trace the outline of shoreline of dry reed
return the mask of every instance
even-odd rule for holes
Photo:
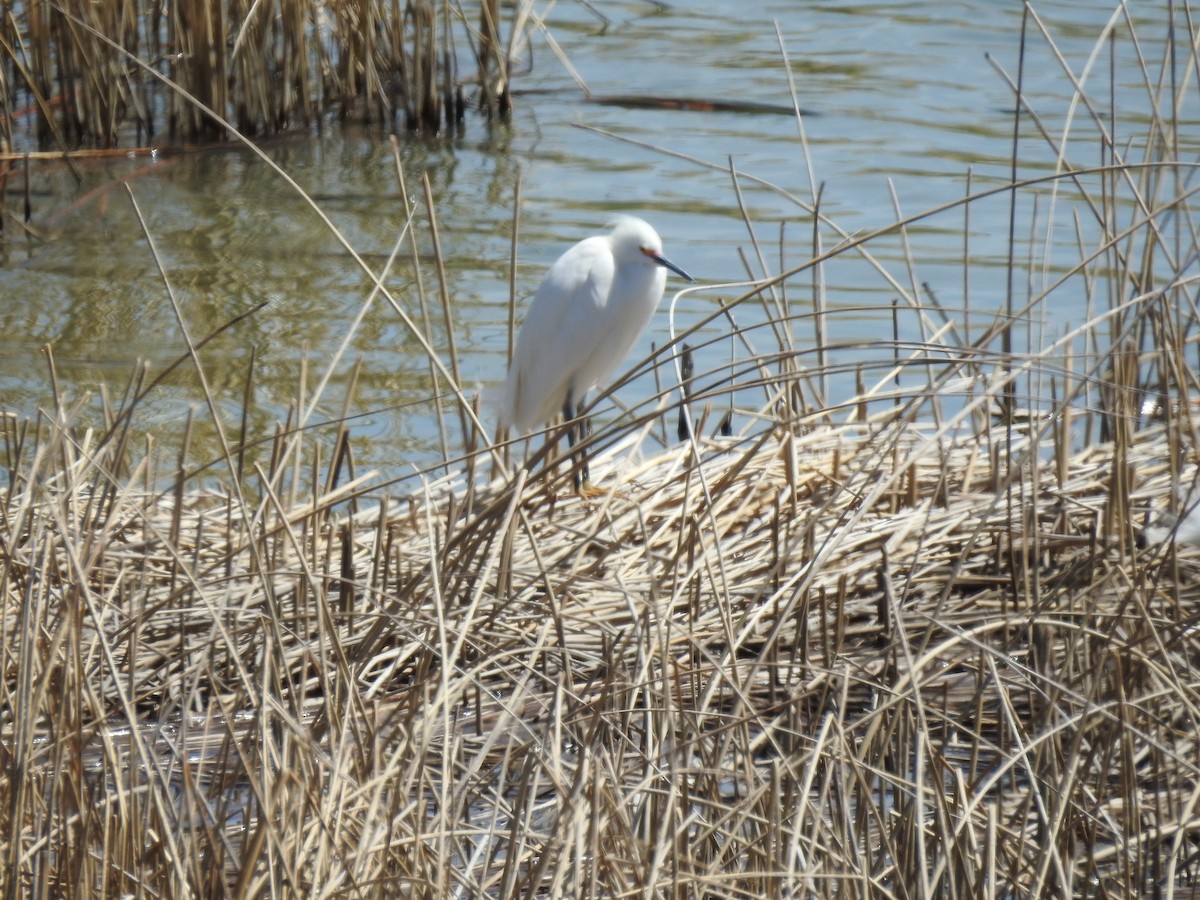
[[[231,135],[270,136],[298,128],[322,128],[327,117],[399,124],[408,132],[435,135],[462,128],[469,103],[491,118],[511,112],[510,77],[514,58],[520,55],[530,11],[520,7],[504,22],[498,0],[482,0],[469,11],[464,5],[424,0],[399,5],[367,0],[331,3],[302,1],[213,3],[193,0],[163,6],[131,0],[100,4],[70,1],[54,3],[5,1],[0,4],[0,150],[12,151],[26,144],[13,125],[33,117],[38,151],[137,146],[160,140],[220,141]]]

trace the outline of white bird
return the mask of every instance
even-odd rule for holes
[[[582,438],[582,423],[574,421],[588,391],[614,372],[646,328],[664,292],[667,268],[693,283],[693,278],[662,255],[662,240],[650,225],[639,218],[620,216],[608,234],[586,238],[567,250],[549,269],[535,295],[518,334],[514,354],[508,374],[500,423],[501,427],[512,426],[524,431],[546,422],[560,411],[569,424],[568,443],[574,447],[577,427]],[[586,460],[575,478],[576,489],[588,478]]]

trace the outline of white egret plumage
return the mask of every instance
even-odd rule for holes
[[[691,276],[663,256],[661,239],[653,228],[640,218],[620,216],[609,233],[584,239],[565,252],[547,272],[532,301],[519,331],[505,389],[500,425],[525,430],[549,421],[559,411],[568,423],[568,442],[573,447],[584,430],[578,412],[588,391],[613,373],[647,326],[664,293],[667,268],[691,282]],[[586,461],[575,478],[577,489],[587,478]]]

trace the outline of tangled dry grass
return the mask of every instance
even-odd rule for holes
[[[1038,465],[1037,440],[1000,425],[954,438],[892,417],[700,442],[610,472],[608,496],[589,502],[516,483],[469,499],[432,483],[424,497],[334,516],[349,492],[290,496],[276,488],[244,508],[226,494],[148,493],[137,472],[115,488],[116,454],[61,425],[5,433],[22,464],[4,506],[5,682],[9,887],[42,894],[82,883],[113,892],[198,893],[341,895],[391,890],[418,896],[607,896],[667,892],[687,896],[865,895],[923,893],[1142,893],[1196,875],[1197,556],[1165,545],[1141,551],[1131,539],[1130,512],[1171,501],[1173,478],[1166,427],[1146,428],[1128,446],[1097,444],[1057,465]]]

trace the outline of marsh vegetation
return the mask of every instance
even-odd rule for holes
[[[435,352],[432,329],[453,323],[445,294],[402,303],[367,261],[379,297],[427,351],[446,453],[436,466],[384,487],[356,470],[351,422],[331,436],[310,426],[334,358],[301,372],[292,416],[262,436],[219,407],[205,382],[204,333],[177,362],[198,372],[221,452],[198,457],[190,435],[162,444],[139,429],[138,409],[165,373],[140,369],[91,422],[64,392],[39,417],[2,419],[0,703],[0,882],[6,895],[321,896],[998,896],[1171,894],[1197,878],[1200,559],[1169,524],[1199,500],[1195,211],[1196,35],[1181,16],[1144,78],[1146,105],[1128,120],[1103,96],[1080,92],[1079,111],[1096,143],[1081,149],[1068,122],[1048,127],[1014,87],[1014,112],[1061,156],[1058,170],[968,192],[959,203],[849,235],[810,198],[786,197],[813,236],[811,252],[744,286],[714,288],[711,320],[680,329],[628,372],[660,371],[660,392],[604,421],[590,436],[600,499],[575,498],[568,463],[539,448],[496,444],[453,354]],[[999,196],[1011,202],[1014,251],[1005,268],[976,271],[964,251],[962,297],[937,296],[922,287],[914,260],[892,272],[874,251],[927,223],[970,231],[971,210]],[[852,255],[879,267],[897,329],[892,342],[828,340],[829,323],[853,312],[823,294],[824,273]],[[1044,242],[1061,207],[1079,249],[1076,262],[1029,277],[1014,248]],[[703,349],[714,322],[740,351],[722,366],[684,368],[683,344]],[[972,309],[969,284],[1006,279],[1003,310]],[[438,226],[412,209],[396,246]],[[1068,324],[1057,311],[1064,296],[1084,297],[1087,316]],[[1137,33],[1119,17],[1096,46]]]
[[[477,108],[496,116],[510,109],[509,60],[518,55],[528,11],[509,16],[510,34],[502,42],[500,2],[485,0],[471,5],[425,0],[391,3],[378,0],[286,0],[216,3],[197,0],[166,4],[129,0],[107,3],[3,0],[0,4],[0,120],[7,149],[15,148],[12,124],[28,115],[36,118],[39,150],[74,150],[84,147],[140,146],[165,134],[180,141],[224,139],[236,132],[248,136],[272,135],[290,129],[321,126],[327,115],[403,125],[407,130],[435,134],[463,123],[469,93]]]

